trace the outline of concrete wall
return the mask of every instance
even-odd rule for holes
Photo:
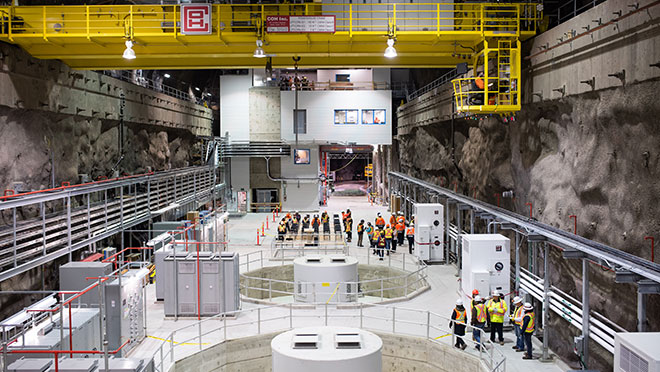
[[[91,119],[110,120],[119,120],[120,93],[125,95],[124,121],[128,122],[189,131],[195,135],[211,135],[212,111],[207,108],[92,71],[75,71],[58,61],[52,60],[37,60],[18,48],[2,43],[0,49],[0,105],[15,109],[34,110]]]
[[[649,65],[660,62],[660,41],[658,25],[660,18],[660,5],[646,6],[656,2],[652,0],[635,1],[639,6],[639,11],[630,6],[633,2],[609,0],[560,25],[534,38],[528,47],[531,65],[525,80],[525,102],[540,101],[540,96],[532,97],[533,92],[542,94],[542,100],[562,98],[562,93],[552,90],[565,88],[564,96],[586,93],[598,90],[624,86],[624,82],[615,77],[607,76],[625,70],[625,84],[630,84],[660,77],[660,68]],[[598,26],[597,19],[605,24],[620,16],[615,12],[620,12],[625,18],[607,25],[595,31],[588,33]],[[587,84],[580,82],[595,78],[595,84],[593,88]],[[566,42],[570,37],[574,41]]]
[[[391,98],[391,91],[301,91],[299,95],[299,109],[307,109],[307,134],[299,134],[299,140],[305,142],[313,142],[321,144],[336,142],[354,142],[358,144],[391,144],[392,107]],[[366,125],[362,124],[348,125],[334,125],[334,109],[385,109],[387,118],[385,125]],[[288,141],[294,141],[293,124],[294,92],[282,92],[282,137]]]
[[[460,351],[448,345],[438,343],[415,337],[375,332],[383,341],[382,358],[382,372],[486,372],[487,370],[476,357]],[[270,343],[279,332],[227,341],[218,344],[176,362],[169,372],[264,372],[272,370],[272,357]]]
[[[220,118],[221,134],[230,133],[230,140],[235,141],[246,141],[250,139],[249,110],[249,90],[252,86],[252,77],[249,75],[223,75],[220,79]]]
[[[279,141],[281,138],[280,129],[281,111],[280,102],[281,104],[280,91],[278,87],[254,87],[249,89],[249,136],[251,141]]]

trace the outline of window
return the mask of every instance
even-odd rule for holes
[[[294,134],[306,134],[306,110],[304,109],[297,109],[299,110],[294,109]]]
[[[350,74],[336,74],[335,77],[335,81],[338,82],[350,82]]]
[[[386,123],[386,115],[385,117],[386,110],[382,109],[370,109],[366,110],[362,110],[362,124],[378,124],[378,125]]]
[[[294,164],[310,164],[310,149],[294,149]]]
[[[357,124],[358,122],[359,110],[347,109],[342,109],[338,110],[334,110],[334,124]]]

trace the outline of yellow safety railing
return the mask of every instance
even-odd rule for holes
[[[266,17],[270,15],[335,15],[337,34],[359,35],[370,34],[448,34],[480,34],[485,36],[514,35],[532,35],[536,32],[537,14],[535,3],[522,3],[491,4],[487,3],[466,4],[443,3],[347,4],[309,4],[242,5],[214,4],[212,10],[213,36],[238,33],[265,34]],[[180,37],[180,14],[178,5],[154,5],[30,6],[16,6],[0,7],[0,37],[11,41],[15,36],[41,38],[47,41],[53,38],[85,38],[92,40],[96,38],[168,36],[175,38]]]

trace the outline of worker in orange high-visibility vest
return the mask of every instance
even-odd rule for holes
[[[522,320],[524,314],[523,305],[523,301],[521,297],[515,296],[513,300],[514,308],[513,316],[514,326],[514,330],[516,338],[516,344],[512,348],[517,351],[522,352],[524,351],[524,338],[521,330]]]
[[[391,229],[389,224],[388,224],[383,232],[386,244],[386,249],[387,255],[389,255],[391,249],[393,237],[393,230]]]
[[[394,227],[396,223],[396,215],[393,213],[392,213],[390,218],[389,223],[392,227]]]
[[[523,334],[526,347],[526,355],[523,356],[523,359],[532,359],[532,340],[531,338],[535,328],[535,315],[531,303],[525,303],[524,308],[524,313],[522,322],[521,327]]]
[[[411,254],[413,253],[414,243],[414,226],[411,225],[407,230],[406,234],[409,246],[409,254]]]
[[[480,349],[481,347],[481,333],[485,326],[487,318],[487,312],[484,301],[478,294],[473,299],[472,303],[471,318],[471,325],[474,327],[473,332],[473,338],[477,344],[475,348]]]
[[[467,311],[463,305],[463,301],[459,298],[456,302],[456,306],[452,312],[450,327],[454,326],[453,327],[454,334],[456,338],[456,344],[453,346],[464,350],[467,346],[462,337],[465,335],[465,331],[467,322]]]
[[[404,217],[403,212],[399,211],[398,214],[397,219],[397,223],[403,223],[405,226],[405,215]]]
[[[377,229],[381,230],[383,229],[385,225],[385,221],[383,217],[382,217],[380,213],[379,214],[378,212],[377,217],[375,220],[375,225]]]
[[[397,234],[397,244],[399,245],[403,245],[403,243],[405,232],[405,224],[401,222],[397,222],[396,226],[395,227]]]

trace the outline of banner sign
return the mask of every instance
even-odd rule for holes
[[[269,33],[333,33],[336,31],[335,20],[335,16],[291,16],[286,15],[282,16],[266,16],[266,31]]]
[[[181,18],[180,27],[182,35],[193,35],[212,34],[212,18],[211,14],[212,10],[211,4],[182,4],[180,7]]]

